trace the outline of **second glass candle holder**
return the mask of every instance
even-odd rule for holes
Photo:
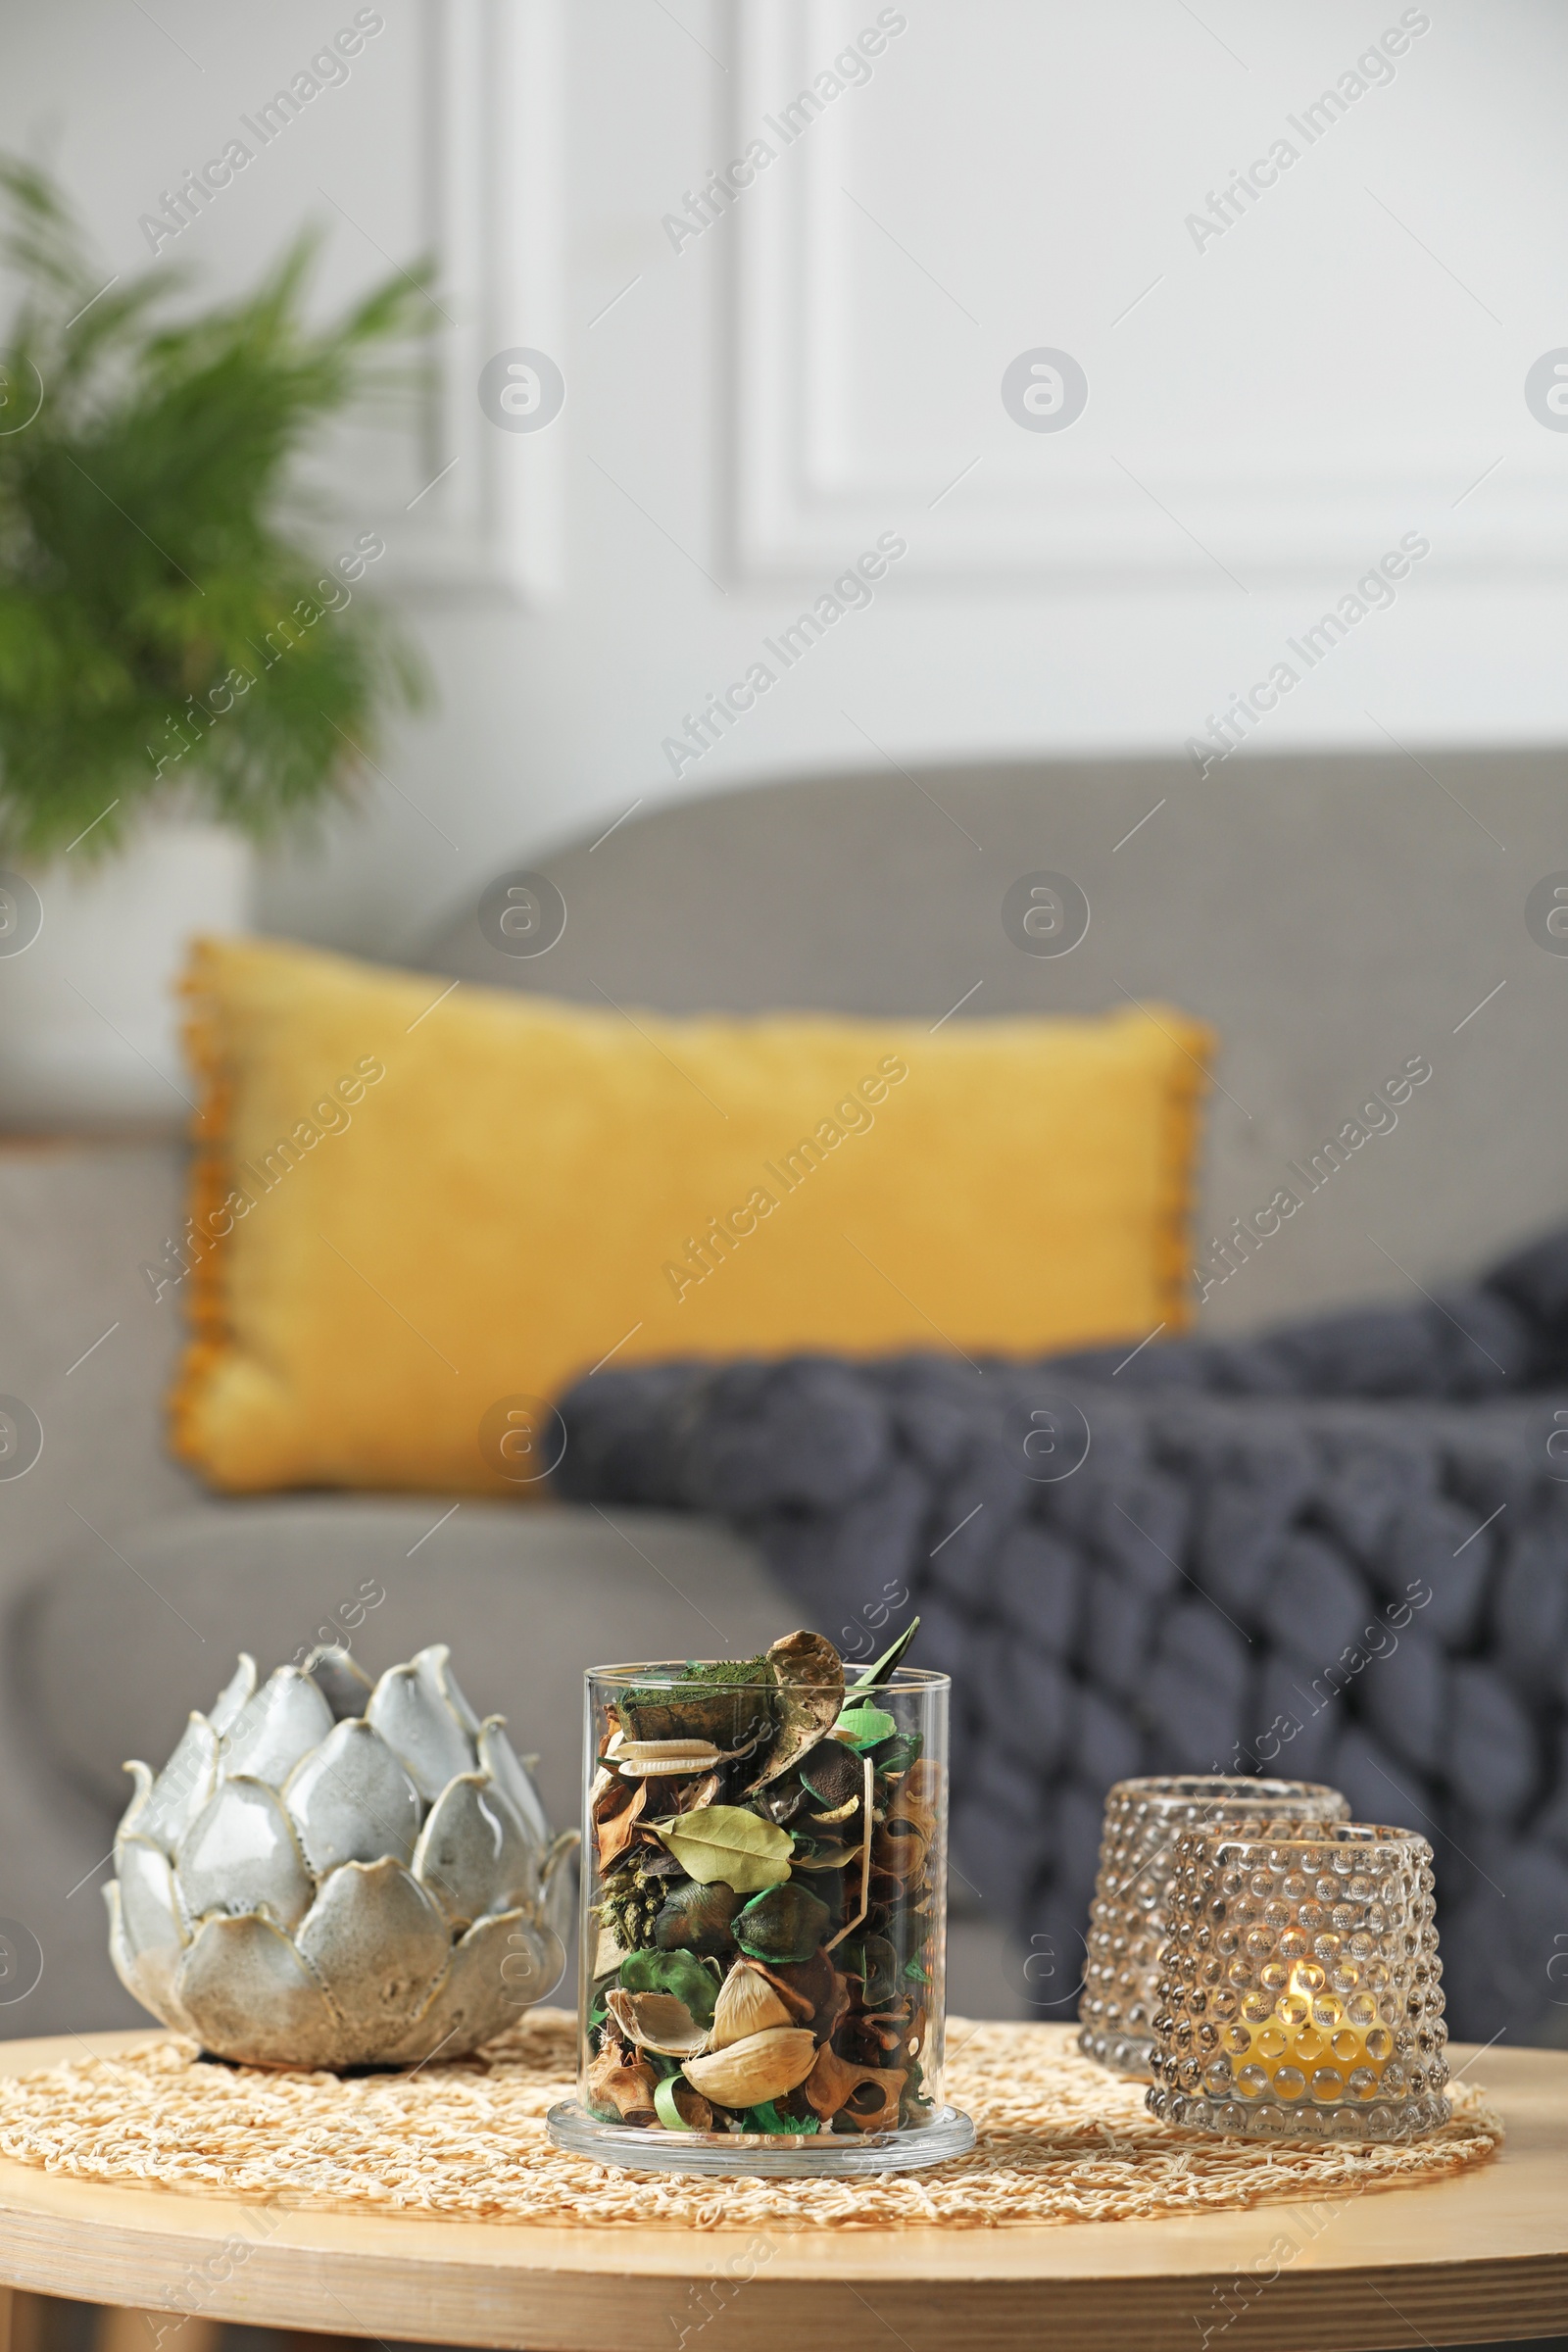
[[[1261,1835],[1272,1825],[1347,1820],[1350,1807],[1339,1789],[1307,1782],[1220,1775],[1129,1779],[1111,1787],[1106,1801],[1080,2015],[1080,2046],[1085,2054],[1117,2073],[1147,2078],[1152,2064],[1161,1952],[1172,1917],[1179,1838],[1188,1831],[1231,1825]]]

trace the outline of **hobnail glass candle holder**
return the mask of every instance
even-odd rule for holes
[[[781,1722],[773,1691],[710,1666],[664,1662],[594,1669],[586,1677],[584,1838],[581,1885],[578,2097],[551,2110],[549,2136],[569,2151],[641,2172],[808,2176],[897,2171],[942,2162],[973,2145],[970,2119],[943,2103],[948,1784],[948,1677],[903,1666],[865,1694],[791,1684],[791,1715]]]
[[[1161,1952],[1169,1927],[1179,1839],[1186,1831],[1235,1824],[1263,1834],[1269,1823],[1348,1820],[1351,1808],[1339,1790],[1315,1783],[1234,1776],[1195,1776],[1132,1779],[1114,1785],[1107,1795],[1079,2015],[1081,2051],[1115,2072],[1146,2079],[1151,2071]]]
[[[1170,1936],[1164,1953],[1150,2110],[1179,2128],[1257,2136],[1399,2142],[1429,2133],[1447,2120],[1445,2006],[1434,1918],[1432,1849],[1423,1838],[1399,1828],[1341,1822],[1284,1837],[1224,1832],[1185,1836],[1180,1845]]]

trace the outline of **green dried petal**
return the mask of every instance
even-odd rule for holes
[[[714,1955],[727,1951],[733,1942],[732,1924],[743,1898],[731,1887],[722,1884],[707,1886],[688,1881],[668,1895],[654,1925],[654,1941],[662,1952],[679,1949]]]
[[[735,1938],[743,1952],[766,1962],[783,1963],[809,1960],[817,1951],[831,1924],[829,1907],[797,1881],[773,1886],[743,1907],[734,1924]]]
[[[703,2027],[711,2024],[718,1985],[710,1973],[693,1953],[681,1950],[666,1951],[643,1950],[629,1954],[620,1966],[619,1983],[626,1991],[668,1993],[684,2001],[694,2020]]]

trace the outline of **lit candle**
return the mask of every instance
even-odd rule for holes
[[[1361,1991],[1343,1998],[1328,1987],[1326,1970],[1314,1960],[1299,1960],[1291,1966],[1287,1984],[1266,2011],[1267,1992],[1250,1994],[1243,2005],[1244,2019],[1225,2029],[1224,2041],[1235,2062],[1234,2090],[1244,2098],[1257,2099],[1269,2091],[1286,2101],[1308,2097],[1320,2101],[1366,2100],[1376,2096],[1394,2050],[1394,2035],[1369,1992]]]

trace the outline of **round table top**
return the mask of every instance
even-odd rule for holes
[[[1226,2352],[1344,2351],[1532,2337],[1568,2332],[1568,2052],[1489,2047],[1475,2075],[1508,2126],[1500,2158],[1454,2178],[1352,2197],[1168,2219],[977,2230],[582,2230],[267,2208],[159,2188],[97,2184],[0,2159],[0,2283],[114,2305],[198,2312],[203,2318],[372,2337],[581,2352],[796,2352],[815,2342],[904,2352],[1011,2352],[1048,2334],[1054,2352]],[[0,2072],[24,2073],[89,2052],[113,2054],[158,2035],[122,2033],[0,2043]],[[1452,2054],[1456,2074],[1473,2058],[1462,2044]]]

